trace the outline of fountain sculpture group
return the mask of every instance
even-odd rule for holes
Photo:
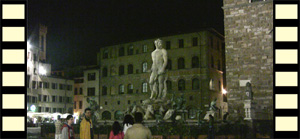
[[[185,120],[185,116],[187,112],[185,105],[186,101],[182,93],[182,95],[178,97],[175,97],[175,92],[172,93],[171,99],[167,99],[166,94],[167,96],[167,84],[166,82],[168,78],[166,69],[168,60],[168,55],[166,50],[162,46],[163,42],[160,38],[154,41],[156,49],[151,53],[151,56],[153,63],[149,72],[151,72],[149,82],[151,93],[151,95],[149,99],[144,100],[141,106],[137,105],[135,102],[130,106],[129,106],[125,112],[125,114],[132,114],[136,112],[143,112],[145,120],[151,120],[155,119],[157,121],[168,120],[172,118],[172,121],[177,120]],[[100,110],[94,107],[99,107],[96,102],[92,100],[88,100],[91,108],[94,112],[94,119],[100,120]],[[211,114],[214,115],[218,108],[216,106],[216,100],[211,102],[211,106],[210,111],[208,111],[207,116]],[[202,111],[198,111],[197,117],[199,118]]]

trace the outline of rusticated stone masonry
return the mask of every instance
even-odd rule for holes
[[[245,92],[245,86],[240,85],[241,80],[250,80],[252,85],[252,90],[254,94],[254,101],[257,105],[257,119],[273,119],[273,48],[272,50],[273,36],[272,30],[273,26],[273,1],[263,1],[252,2],[248,0],[224,0],[224,7],[223,5],[224,13],[225,37],[226,69],[226,76],[228,95],[228,102],[229,112],[236,110],[244,116],[243,101],[246,97]]]

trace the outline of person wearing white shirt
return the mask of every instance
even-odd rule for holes
[[[124,134],[125,134],[128,128],[132,127],[133,123],[134,125],[134,120],[132,116],[130,115],[125,115],[123,123],[123,130]]]

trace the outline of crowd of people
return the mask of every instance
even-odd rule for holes
[[[152,135],[150,129],[142,125],[143,118],[143,114],[139,112],[138,112],[134,114],[134,118],[130,115],[125,115],[123,123],[123,129],[121,126],[119,122],[115,121],[112,126],[112,128],[109,135],[109,139],[151,139]],[[55,124],[56,130],[55,135],[55,139],[75,139],[74,132],[72,125],[74,121],[73,117],[72,115],[68,115],[66,119],[66,121],[63,125],[62,123],[59,116],[57,121]],[[91,115],[92,113],[90,108],[86,108],[85,110],[85,114],[80,124],[80,139],[94,139],[93,134],[94,136],[93,129],[93,124],[91,119]]]

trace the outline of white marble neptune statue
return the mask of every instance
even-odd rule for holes
[[[156,48],[151,54],[152,59],[153,63],[151,69],[150,81],[149,81],[151,93],[150,99],[155,100],[153,99],[158,99],[162,100],[165,99],[167,91],[166,79],[167,79],[166,75],[165,71],[166,72],[167,61],[168,57],[167,56],[167,52],[162,46],[163,41],[160,39],[158,39],[154,41]]]

